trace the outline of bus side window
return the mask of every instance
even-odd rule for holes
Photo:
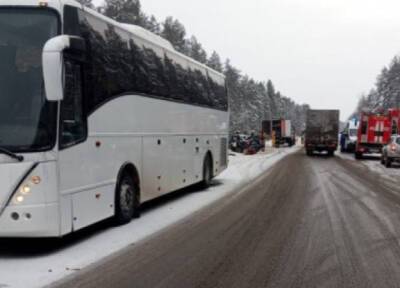
[[[82,86],[82,69],[81,64],[65,59],[65,89],[64,98],[61,104],[60,134],[60,147],[65,148],[74,145],[86,139],[86,124],[84,118],[84,114]]]

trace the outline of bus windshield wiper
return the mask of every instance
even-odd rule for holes
[[[16,154],[9,150],[2,147],[0,147],[0,153],[4,154],[10,157],[19,161],[20,162],[22,162],[24,159],[25,158],[21,155]]]

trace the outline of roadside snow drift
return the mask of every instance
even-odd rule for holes
[[[147,209],[140,219],[136,219],[127,225],[119,227],[103,227],[91,233],[85,233],[72,241],[61,242],[56,249],[46,249],[45,245],[35,250],[34,246],[26,252],[19,251],[19,245],[38,245],[38,241],[27,240],[14,242],[10,240],[1,240],[0,245],[4,246],[0,249],[0,288],[14,288],[43,287],[61,279],[100,260],[161,230],[223,197],[235,192],[238,188],[254,179],[288,154],[295,152],[300,148],[293,147],[289,149],[278,149],[269,153],[246,156],[239,154],[230,156],[229,168],[215,179],[218,184],[201,193],[187,193],[178,198],[158,206],[153,209]],[[3,243],[11,248],[5,248]]]

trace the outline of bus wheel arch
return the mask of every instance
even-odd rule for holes
[[[115,222],[119,225],[128,223],[132,218],[136,218],[140,217],[140,180],[138,171],[135,166],[131,163],[124,163],[121,167],[118,173],[116,186],[115,191]]]

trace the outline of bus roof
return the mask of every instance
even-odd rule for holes
[[[196,65],[211,72],[216,75],[225,79],[225,75],[187,56],[180,52],[175,50],[172,44],[168,40],[141,27],[136,25],[123,23],[118,22],[92,9],[87,7],[83,7],[84,10],[89,13],[98,18],[102,19],[107,22],[145,41],[149,42],[167,50],[188,61],[195,65]],[[73,2],[77,3],[73,0],[60,0],[68,3]]]
[[[92,9],[85,7],[77,1],[73,0],[0,0],[0,6],[18,6],[49,7],[53,8],[61,12],[63,6],[66,5],[74,6],[82,9],[96,17],[130,33],[139,38],[146,41],[156,45],[171,52],[195,65],[207,70],[220,77],[225,78],[225,75],[183,54],[175,50],[172,44],[167,40],[139,26],[130,24],[121,23],[114,20]]]
[[[174,49],[171,43],[167,40],[143,28],[139,26],[130,24],[120,23],[120,25],[126,29],[133,34],[134,34],[148,41],[156,44],[166,49],[173,50],[175,50]]]

